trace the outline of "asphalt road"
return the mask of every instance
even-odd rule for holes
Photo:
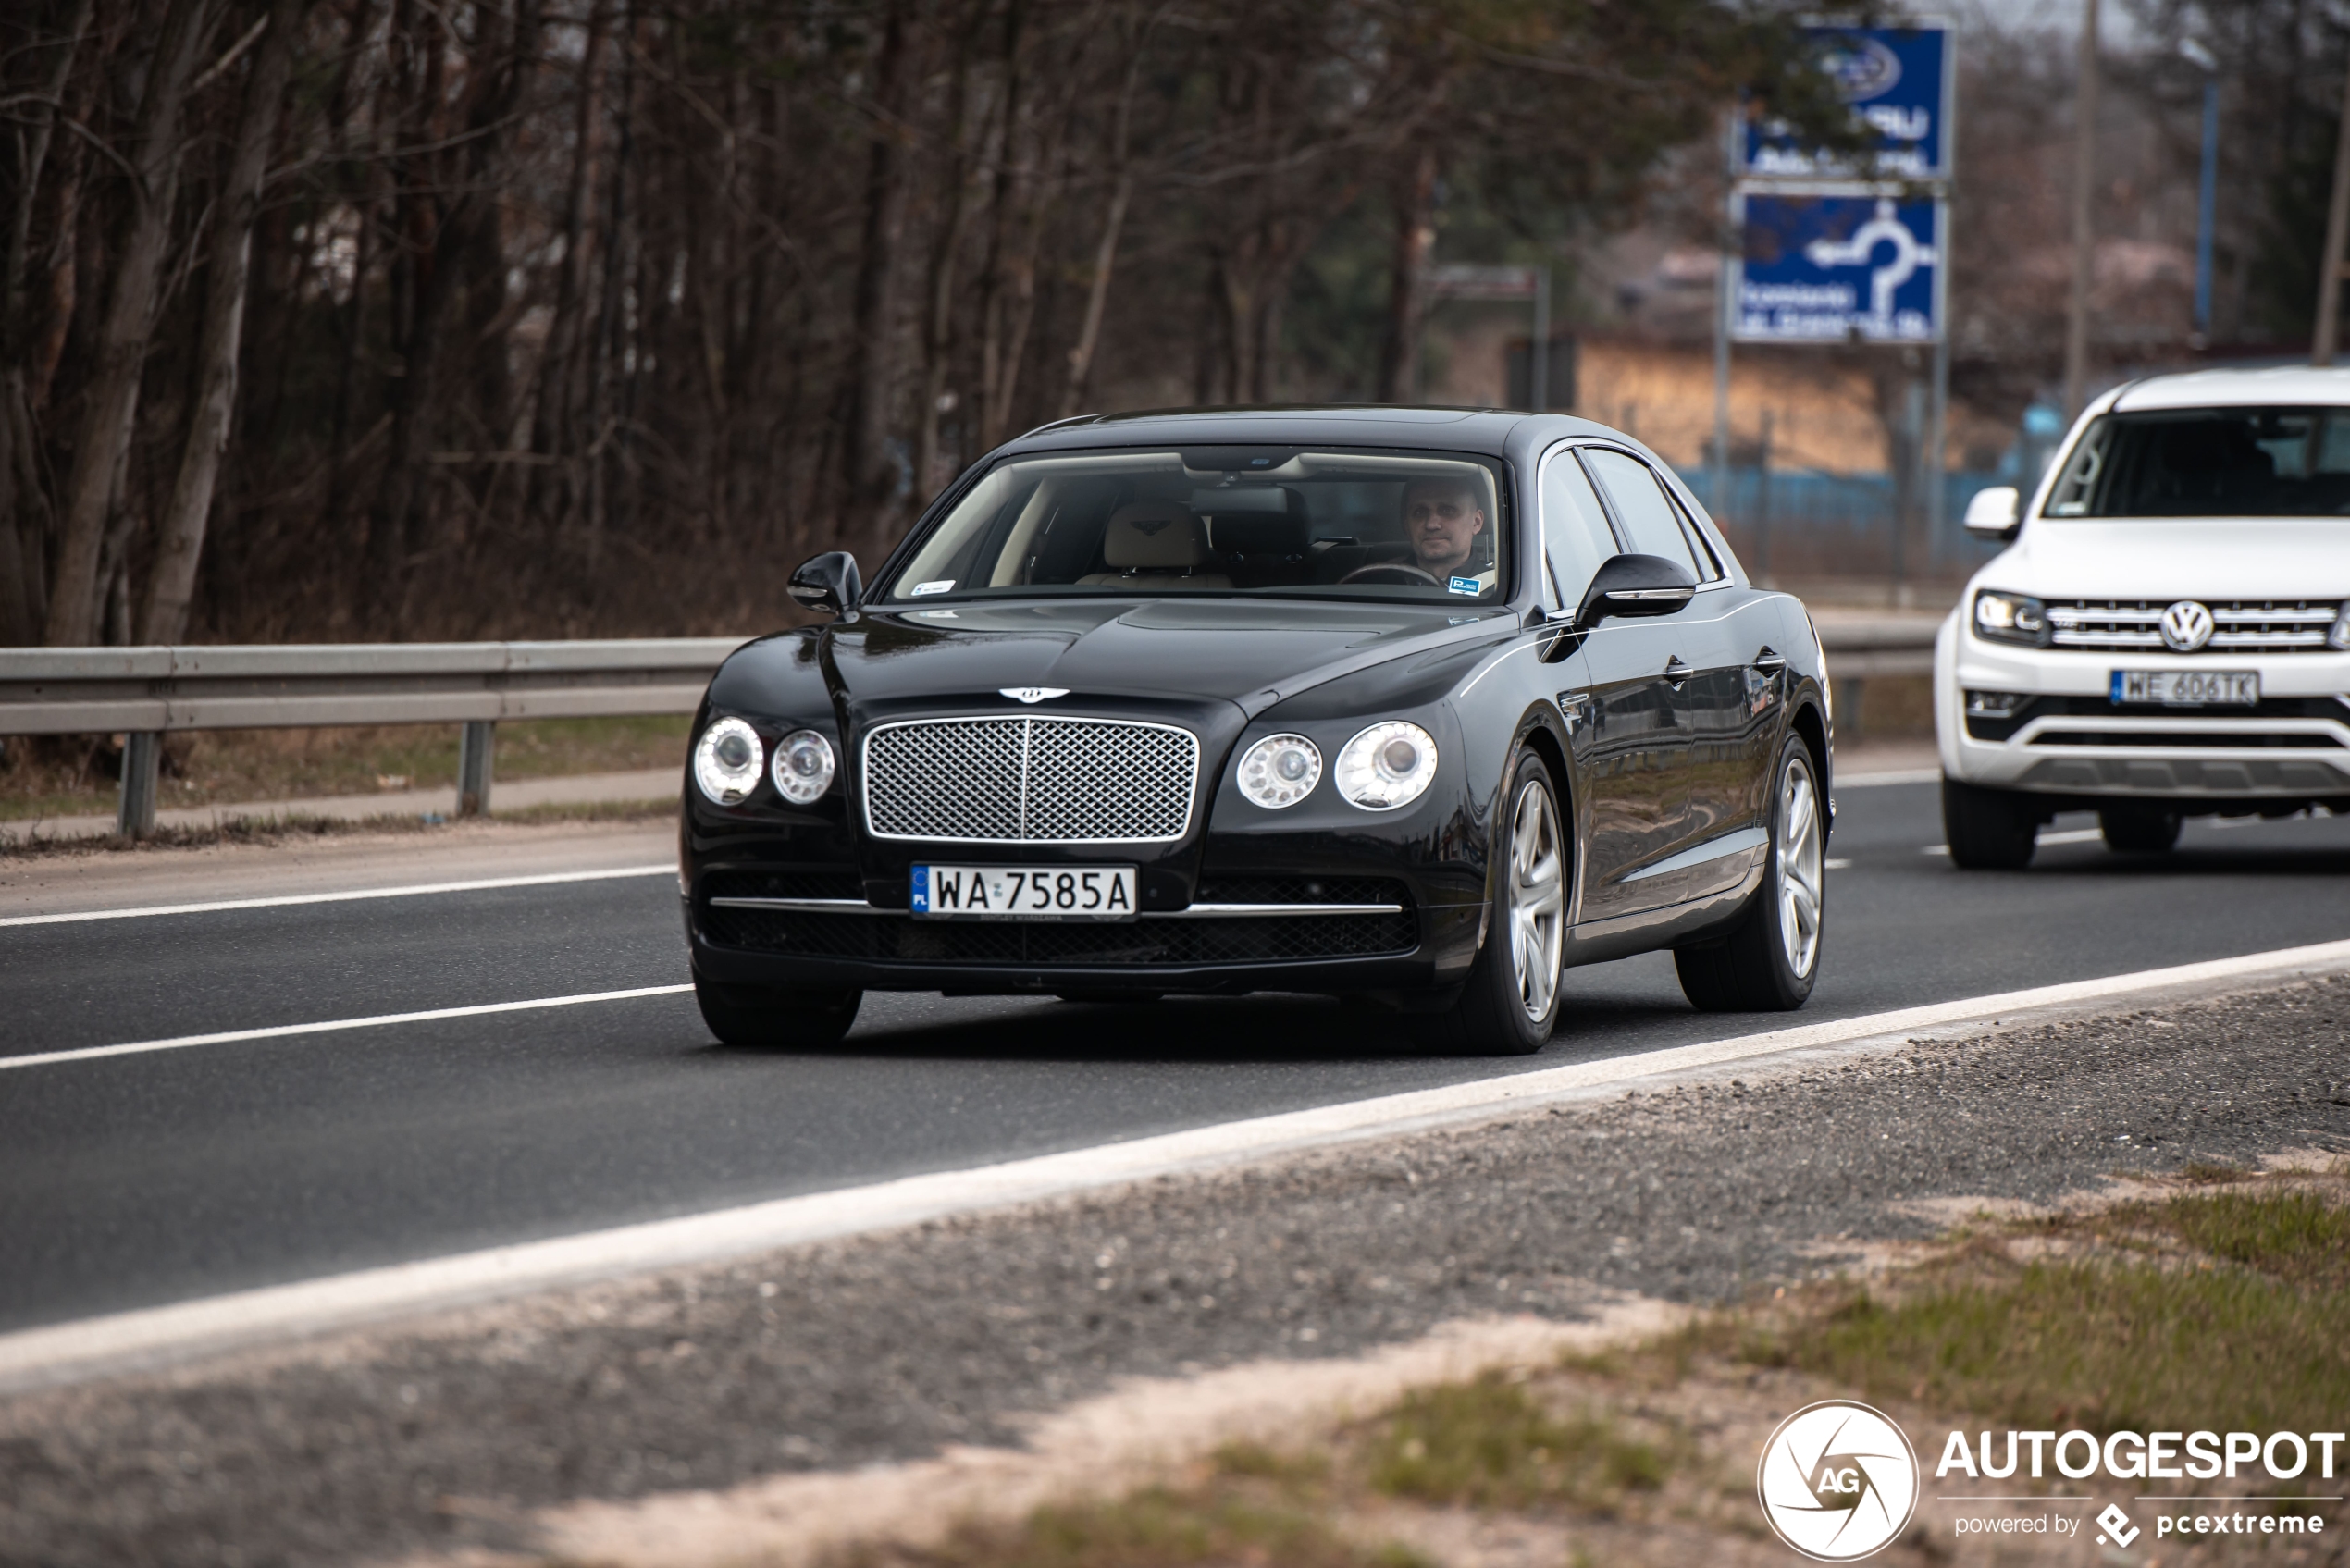
[[[1566,1021],[1541,1056],[1507,1062],[1423,1060],[1374,1021],[1316,1000],[1175,1001],[1147,1009],[923,996],[873,997],[842,1048],[787,1058],[714,1047],[683,994],[0,1070],[0,1330],[340,1271],[1553,1064],[1779,1027],[1785,1017],[1703,1018],[1681,1001],[1668,958],[1653,956],[1574,973]],[[673,882],[652,878],[0,931],[0,1057],[159,1038],[679,982],[685,970]],[[1934,788],[1921,784],[1844,790],[1834,840],[1826,968],[1806,1017],[1832,1018],[2350,936],[2350,821],[2189,826],[2182,851],[2164,858],[2113,858],[2096,843],[2052,843],[2024,874],[1956,873],[1941,855]]]

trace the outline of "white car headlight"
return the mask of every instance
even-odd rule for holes
[[[764,759],[762,743],[751,726],[740,719],[726,718],[711,724],[702,734],[694,750],[693,772],[698,785],[711,801],[722,806],[736,805],[748,797],[756,786]]]
[[[1367,810],[1392,810],[1418,798],[1432,784],[1440,758],[1433,737],[1420,726],[1404,722],[1387,722],[1368,726],[1350,740],[1340,753],[1335,769],[1335,786],[1350,803]]]
[[[1255,804],[1269,809],[1284,809],[1300,803],[1311,794],[1320,779],[1324,766],[1320,752],[1308,738],[1293,733],[1270,735],[1256,742],[1243,754],[1236,771],[1236,781],[1243,796]]]
[[[812,730],[802,729],[785,735],[775,750],[772,771],[776,789],[786,800],[798,805],[810,805],[826,793],[836,772],[835,753],[825,736]]]

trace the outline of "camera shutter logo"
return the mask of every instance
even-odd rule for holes
[[[1764,1444],[1757,1473],[1758,1496],[1768,1525],[1784,1544],[1812,1561],[1837,1562],[1866,1559],[1893,1542],[1907,1526],[1918,1502],[1920,1468],[1913,1447],[1899,1427],[1880,1411],[1854,1401],[1826,1401],[1805,1407],[1785,1419]]]
[[[2215,627],[2214,618],[2208,607],[2198,601],[2182,600],[2172,604],[2162,613],[2160,628],[2164,643],[2175,652],[2191,653],[2199,650],[2211,639]]]

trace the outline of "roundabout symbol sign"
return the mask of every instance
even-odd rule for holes
[[[1893,1542],[1907,1526],[1919,1499],[1920,1465],[1908,1438],[1891,1419],[1872,1407],[1853,1401],[1825,1401],[1805,1407],[1785,1419],[1764,1444],[1757,1473],[1757,1492],[1767,1524],[1784,1544],[1812,1561],[1839,1562],[1867,1558]]]

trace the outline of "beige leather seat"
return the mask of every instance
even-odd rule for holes
[[[1080,576],[1079,586],[1128,586],[1155,590],[1189,588],[1230,589],[1230,576],[1195,570],[1210,558],[1206,530],[1197,515],[1179,502],[1145,500],[1123,505],[1113,514],[1106,529],[1103,547],[1105,562],[1114,570]]]

